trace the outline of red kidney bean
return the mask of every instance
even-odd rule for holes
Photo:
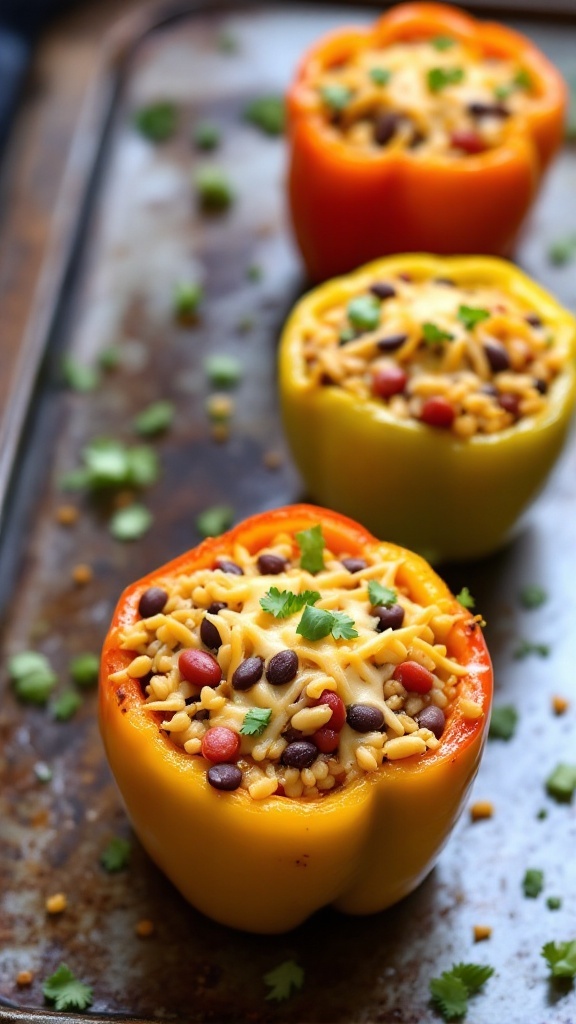
[[[375,396],[382,398],[388,398],[405,391],[408,379],[406,372],[399,367],[391,366],[389,367],[379,367],[374,370],[372,376],[372,391]]]
[[[286,568],[287,564],[287,560],[280,556],[271,553],[269,554],[264,554],[259,556],[257,562],[259,572],[263,575],[277,575],[283,572]]]
[[[430,704],[415,715],[415,718],[421,728],[429,729],[438,739],[442,736],[445,726],[445,716],[442,710],[435,705]]]
[[[520,399],[518,395],[510,393],[503,393],[498,396],[498,404],[507,412],[516,418],[518,418],[519,414]]]
[[[315,706],[324,704],[330,707],[332,711],[332,716],[327,724],[332,729],[336,731],[340,731],[346,720],[346,708],[343,701],[335,692],[328,690],[324,690],[320,696],[311,703]]]
[[[228,791],[232,791],[238,789],[242,781],[242,773],[237,765],[229,764],[217,764],[210,767],[207,772],[207,780],[212,787],[219,790]]]
[[[234,562],[226,560],[221,560],[216,563],[216,568],[228,574],[237,575],[244,575],[242,568]]]
[[[458,149],[469,155],[476,155],[486,150],[486,144],[480,135],[473,130],[464,129],[454,130],[450,138],[450,145],[454,148]]]
[[[227,727],[223,726],[215,726],[207,730],[202,740],[201,752],[203,757],[215,763],[223,763],[231,761],[237,757],[240,747],[241,740],[239,734]]]
[[[284,750],[281,759],[283,764],[287,766],[302,769],[310,767],[316,759],[318,750],[315,744],[309,740],[303,740],[290,743]]]
[[[408,334],[394,334],[378,340],[377,346],[380,351],[389,353],[397,350],[402,347],[408,338]]]
[[[364,733],[378,730],[382,727],[384,720],[383,712],[376,706],[362,703],[358,703],[347,706],[347,722],[350,727],[357,732]]]
[[[298,658],[296,653],[292,650],[287,649],[278,653],[271,658],[266,669],[266,677],[269,682],[274,685],[283,685],[292,681],[295,677],[298,671]]]
[[[262,677],[264,665],[264,659],[258,656],[253,656],[240,663],[232,675],[232,686],[237,690],[247,690],[257,683]]]
[[[162,612],[168,600],[169,595],[166,591],[159,587],[150,587],[141,596],[139,601],[138,608],[140,615],[144,618],[148,618],[153,616]]]
[[[400,628],[404,622],[405,611],[401,604],[397,603],[389,606],[377,606],[372,609],[372,613],[377,617],[378,621],[376,627],[376,631],[381,632],[389,628],[394,630]]]
[[[492,372],[496,373],[508,370],[510,366],[510,357],[504,345],[494,341],[484,342],[483,348]]]
[[[433,688],[434,678],[431,672],[423,666],[414,661],[406,661],[397,666],[394,671],[392,678],[400,682],[408,692],[413,692],[423,694],[427,693]]]
[[[479,101],[473,101],[467,105],[468,112],[474,117],[478,118],[489,117],[493,117],[501,119],[507,119],[510,115],[510,110],[501,103],[490,103]]]
[[[342,565],[351,573],[355,573],[366,569],[368,564],[363,558],[351,558],[342,559]]]
[[[184,679],[200,687],[206,685],[212,687],[218,686],[222,678],[222,673],[216,658],[208,652],[194,649],[186,649],[180,653],[178,661],[179,670]]]
[[[207,647],[213,650],[218,650],[222,644],[222,640],[219,632],[216,626],[206,618],[204,618],[200,626],[200,637],[203,644]]]
[[[370,292],[382,301],[396,296],[396,290],[393,285],[387,282],[374,282],[370,288]]]
[[[428,398],[423,404],[420,416],[420,420],[427,425],[434,427],[447,429],[451,427],[454,421],[456,413],[453,407],[449,401],[441,396]]]
[[[339,745],[340,739],[339,732],[331,728],[330,725],[323,726],[313,734],[311,738],[317,748],[321,753],[328,754],[335,752]]]

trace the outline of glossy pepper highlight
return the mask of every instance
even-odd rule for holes
[[[213,566],[237,541],[253,554],[266,547],[279,532],[294,533],[320,524],[327,545],[336,556],[363,557],[381,543],[352,521],[327,510],[299,504],[254,516],[219,538],[210,540],[129,587],[120,598],[103,650],[100,686],[100,725],[108,759],[136,831],[151,857],[195,907],[222,923],[254,932],[275,933],[291,929],[328,903],[349,914],[369,914],[385,908],[413,890],[432,867],[459,814],[477,769],[488,725],[492,680],[490,660],[478,623],[455,602],[444,583],[420,557],[392,545],[384,545],[385,555],[402,562],[397,579],[415,601],[425,605],[441,601],[447,612],[460,614],[447,639],[448,654],[468,670],[461,678],[459,697],[451,706],[439,748],[424,755],[388,763],[321,798],[307,801],[274,796],[255,802],[245,790],[218,792],[207,783],[205,759],[188,755],[172,744],[145,707],[138,679],[116,684],[108,677],[129,664],[133,654],[119,648],[119,632],[139,620],[138,604],[143,593],[163,579]],[[468,698],[481,707],[481,714],[473,720],[464,717],[459,701]]]
[[[365,523],[374,532],[418,551],[431,561],[478,558],[487,555],[505,542],[519,517],[541,489],[565,441],[576,397],[576,322],[573,316],[521,271],[503,260],[481,257],[438,258],[425,255],[404,255],[376,261],[345,277],[328,282],[309,293],[296,306],[285,327],[280,346],[280,389],[285,430],[295,459],[311,497]],[[382,400],[357,396],[341,387],[321,385],[310,378],[303,352],[304,329],[326,310],[345,305],[360,291],[368,291],[373,283],[404,274],[415,281],[448,278],[455,285],[495,285],[530,308],[555,338],[563,366],[547,392],[544,411],[524,418],[495,434],[479,434],[465,439],[413,419],[397,419]]]
[[[425,251],[440,253],[508,255],[552,157],[561,145],[567,92],[560,74],[527,38],[499,24],[478,21],[454,7],[431,3],[406,3],[388,10],[371,28],[344,28],[331,33],[312,47],[304,57],[288,94],[289,145],[290,149],[289,195],[294,231],[310,277],[319,281],[351,270],[367,261],[394,252]],[[380,50],[393,44],[447,37],[467,45],[480,57],[496,57],[513,61],[531,84],[533,102],[529,110],[504,122],[502,139],[495,146],[478,151],[469,146],[457,157],[386,145],[369,152],[354,149],[329,125],[319,110],[313,87],[323,73],[365,49]]]

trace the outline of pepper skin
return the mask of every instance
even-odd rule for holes
[[[292,533],[320,523],[328,546],[335,553],[362,556],[379,542],[358,525],[336,513],[302,504],[256,515],[220,538],[210,540],[129,587],[120,598],[103,650],[100,686],[100,725],[108,759],[136,831],[151,857],[194,906],[219,922],[248,931],[279,934],[294,927],[328,903],[351,915],[378,912],[411,892],[430,871],[460,812],[478,767],[488,724],[492,685],[491,664],[482,634],[475,620],[457,604],[442,581],[420,557],[391,545],[384,545],[387,557],[404,559],[398,580],[423,605],[440,600],[449,613],[457,610],[463,615],[447,639],[448,653],[469,669],[462,678],[461,693],[480,704],[484,713],[474,721],[463,718],[457,700],[449,713],[440,748],[423,756],[384,764],[381,768],[318,800],[306,801],[275,796],[256,802],[242,789],[229,793],[216,791],[206,782],[207,761],[174,747],[145,708],[137,679],[115,685],[108,676],[129,664],[132,655],[118,647],[119,629],[137,621],[140,594],[163,577],[212,566],[237,541],[256,553],[280,531]]]
[[[320,281],[351,270],[380,256],[406,251],[427,251],[443,254],[471,254],[510,255],[522,223],[536,195],[544,173],[562,141],[567,92],[560,74],[527,38],[499,24],[479,22],[454,7],[431,3],[406,3],[393,8],[369,28],[342,28],[319,41],[304,57],[288,95],[289,145],[290,149],[289,196],[294,231],[311,280]],[[445,35],[470,43],[480,53],[512,59],[528,71],[537,90],[538,106],[522,118],[512,118],[500,145],[460,159],[440,155],[425,157],[394,147],[363,153],[351,149],[341,137],[335,135],[312,106],[310,84],[327,68],[360,49]]]
[[[565,441],[576,396],[576,322],[573,316],[516,267],[500,259],[480,257],[437,258],[426,255],[404,255],[376,261],[348,276],[325,283],[305,296],[294,310],[285,327],[280,348],[280,388],[285,430],[296,462],[312,498],[362,522],[378,536],[386,536],[417,551],[432,562],[478,558],[493,552],[505,542],[518,518],[541,489]],[[359,289],[402,273],[418,277],[448,277],[457,284],[492,283],[527,303],[557,337],[565,365],[549,389],[545,410],[495,434],[479,434],[464,440],[414,420],[396,420],[381,401],[360,399],[341,388],[316,386],[307,376],[303,355],[301,324],[324,309],[345,303]]]

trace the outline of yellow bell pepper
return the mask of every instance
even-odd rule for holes
[[[150,856],[194,906],[219,922],[253,932],[276,933],[291,929],[328,903],[352,915],[380,911],[412,891],[431,869],[460,812],[477,769],[487,729],[492,688],[491,664],[480,628],[470,613],[461,608],[437,575],[420,557],[391,545],[382,545],[361,527],[335,513],[309,506],[293,506],[256,515],[220,538],[210,540],[129,587],[122,595],[103,649],[100,688],[100,725],[108,759],[135,829]],[[446,640],[448,654],[468,670],[461,678],[459,696],[450,709],[438,750],[383,764],[378,770],[313,801],[274,796],[255,802],[244,789],[224,793],[211,788],[206,779],[206,761],[173,745],[146,707],[138,679],[111,677],[129,665],[134,653],[120,648],[121,632],[139,621],[138,603],[143,591],[165,579],[215,565],[215,560],[229,554],[236,541],[255,554],[281,532],[293,533],[320,523],[327,544],[334,554],[361,557],[377,546],[385,558],[403,560],[397,579],[414,601],[426,605],[440,601],[447,613],[460,613]],[[465,717],[460,702],[467,698],[479,705],[478,718]]]
[[[296,306],[286,324],[281,341],[279,379],[284,426],[295,459],[311,497],[360,521],[378,536],[386,536],[417,551],[431,561],[478,558],[492,552],[507,540],[517,520],[541,489],[564,444],[576,396],[576,320],[554,298],[514,266],[495,257],[438,257],[411,253],[377,260],[346,276],[329,281],[307,294]],[[309,374],[304,353],[305,335],[323,312],[342,305],[377,281],[387,280],[406,273],[415,281],[433,278],[450,279],[456,286],[493,285],[523,303],[539,317],[554,340],[561,366],[547,393],[543,411],[523,417],[499,432],[460,438],[449,430],[439,430],[413,418],[396,418],[385,403],[374,397],[364,399],[339,386],[325,387]]]

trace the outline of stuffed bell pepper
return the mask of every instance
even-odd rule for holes
[[[478,766],[488,723],[492,683],[491,664],[478,621],[456,601],[442,581],[420,557],[399,547],[378,541],[354,522],[324,509],[299,504],[255,516],[219,538],[209,540],[128,588],[121,598],[103,650],[100,691],[100,723],[108,758],[136,831],[151,857],[194,906],[221,923],[256,932],[275,933],[291,929],[328,903],[351,915],[378,912],[411,892],[430,871],[461,810]]]
[[[528,39],[502,25],[479,22],[456,8],[432,3],[407,3],[392,8],[371,27],[341,28],[318,42],[304,57],[288,96],[290,161],[289,196],[295,234],[311,278],[318,281],[348,271],[377,256],[408,251],[508,255],[546,169],[562,140],[567,91],[559,73]]]
[[[576,321],[553,298],[511,264],[491,257],[438,258],[422,255],[406,255],[378,260],[350,275],[322,285],[300,300],[286,326],[280,347],[280,385],[285,431],[311,497],[362,522],[375,533],[416,550],[432,561],[483,557],[505,542],[519,516],[540,490],[562,447],[568,429],[576,392]]]

